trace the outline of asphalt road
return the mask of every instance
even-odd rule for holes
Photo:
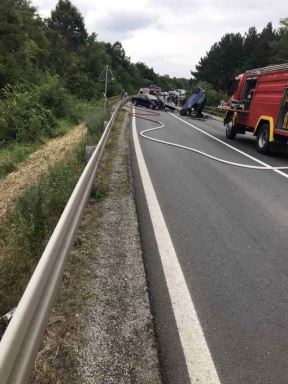
[[[194,303],[202,329],[221,383],[226,384],[288,384],[288,178],[270,170],[263,171],[238,168],[216,162],[197,154],[140,138],[140,143],[149,173],[190,293]],[[168,290],[153,231],[135,155],[133,140],[131,136],[132,165],[136,194],[136,198],[145,265],[163,375],[163,382],[169,384],[185,384],[190,382]],[[226,160],[253,165],[260,165],[198,131],[167,113],[161,112],[157,119],[165,123],[165,128],[148,134],[153,137],[195,148]],[[224,127],[221,123],[211,120],[201,121],[183,117],[184,120],[248,154],[273,166],[288,166],[288,155],[279,154],[268,157],[257,153],[255,139],[249,135],[239,135],[234,142],[226,140]],[[137,131],[150,128],[158,124],[137,118]]]

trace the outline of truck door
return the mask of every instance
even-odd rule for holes
[[[248,110],[247,111],[250,109],[250,105],[252,101],[254,94],[258,78],[248,78],[246,81],[243,94],[242,95],[242,100],[244,104],[244,110]]]
[[[285,89],[284,95],[282,101],[280,108],[279,117],[277,127],[279,129],[288,130],[288,89]]]

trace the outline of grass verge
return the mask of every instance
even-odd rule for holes
[[[104,116],[103,109],[103,102],[101,101],[93,102],[78,102],[75,108],[76,110],[75,117],[58,119],[51,138],[62,136],[68,133],[71,128],[81,121],[85,121],[89,129],[89,133],[88,140],[91,142],[97,142],[102,132]],[[48,137],[39,139],[34,142],[24,142],[12,141],[7,144],[0,142],[0,179],[5,177],[10,173],[15,171],[18,169],[18,165],[26,160],[30,154],[37,150],[41,145],[48,141]],[[109,114],[110,109],[108,108],[107,114]]]
[[[19,143],[15,142],[8,145],[7,147],[0,149],[0,179],[4,177],[13,171],[17,170],[17,165],[22,162],[33,152],[40,146],[40,143],[36,144]]]

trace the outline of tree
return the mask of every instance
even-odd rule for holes
[[[68,48],[74,51],[80,50],[78,49],[85,44],[88,36],[85,27],[84,21],[82,16],[76,7],[68,0],[60,0],[56,6],[55,10],[52,11],[51,16],[47,21],[48,28],[53,31],[57,32],[57,35],[61,36],[66,43]]]
[[[23,0],[2,0],[0,3],[0,89],[8,84],[14,84],[21,79],[25,81],[34,81],[38,74],[38,70],[45,68],[48,53],[49,44],[45,34],[45,26],[43,22],[37,14],[35,8],[31,6],[29,1]]]
[[[273,41],[275,41],[276,37],[276,33],[273,29],[272,24],[270,21],[263,29],[259,36],[259,39],[256,46],[255,47],[254,55],[255,59],[255,66],[253,67],[263,67],[268,65],[271,64],[272,60],[272,48],[271,48]]]
[[[213,44],[209,52],[207,52],[205,57],[201,58],[199,63],[196,67],[196,71],[191,72],[197,81],[204,81],[209,83],[217,90],[222,90],[226,89],[228,81],[238,72],[242,64],[244,55],[243,48],[243,40],[240,33],[235,34],[229,33],[231,34],[225,34],[218,43]]]
[[[281,63],[288,62],[288,18],[283,18],[285,19],[280,20],[280,27],[277,35],[275,39],[271,44],[272,55],[272,59],[274,63]]]
[[[106,44],[107,52],[110,56],[112,60],[112,65],[115,68],[120,66],[127,69],[129,66],[130,62],[130,58],[126,57],[126,54],[124,49],[122,45],[119,41],[117,41],[112,45],[109,43]]]
[[[200,60],[196,67],[196,71],[191,72],[197,81],[204,81],[209,83],[217,90],[225,90],[229,79],[233,78],[236,74],[244,72],[249,69],[266,66],[272,63],[272,47],[277,38],[276,30],[273,30],[272,23],[268,23],[259,35],[255,27],[250,27],[243,37],[240,33],[233,34],[229,33],[223,36],[220,41],[212,45],[211,49]],[[281,33],[285,36],[284,29]]]
[[[248,29],[248,33],[247,31],[244,36],[243,49],[244,56],[243,61],[243,63],[240,69],[240,72],[243,72],[249,69],[255,68],[257,65],[257,56],[255,52],[259,39],[259,35],[256,28],[253,26]]]

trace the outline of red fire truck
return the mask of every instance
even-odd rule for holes
[[[279,144],[287,146],[288,138],[288,62],[287,64],[273,65],[247,71],[243,74],[238,75],[230,84],[228,94],[229,98],[227,103],[223,107],[226,111],[224,122],[226,129],[226,137],[231,140],[234,140],[237,134],[244,134],[248,131],[252,132],[256,137],[257,149],[260,153],[267,154]]]

